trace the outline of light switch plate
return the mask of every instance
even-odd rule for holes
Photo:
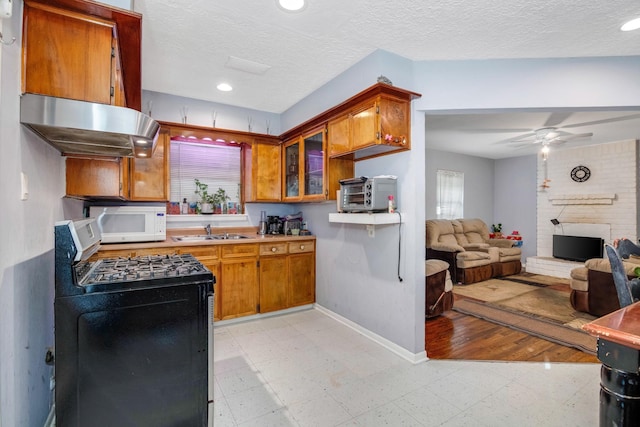
[[[0,18],[10,18],[12,15],[12,8],[13,0],[0,0]]]
[[[27,200],[28,198],[29,193],[28,186],[28,179],[27,175],[23,172],[21,172],[21,200]]]

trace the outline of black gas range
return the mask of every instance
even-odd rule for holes
[[[211,272],[190,254],[165,255],[87,260],[100,246],[100,233],[94,220],[64,221],[55,225],[55,325],[56,426],[206,426],[210,398],[208,394],[208,342],[210,319],[210,301],[215,280]]]

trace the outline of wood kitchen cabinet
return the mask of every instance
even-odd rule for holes
[[[139,111],[141,107],[141,46],[142,32],[141,28],[142,14],[91,1],[77,0],[25,0],[23,12],[22,55],[22,92],[34,93],[51,96],[130,107]]]
[[[108,199],[112,198],[135,201],[169,201],[169,137],[167,132],[160,131],[153,156],[147,159],[143,158],[116,158],[80,157],[70,156],[66,158],[66,196],[89,199],[95,198]]]
[[[258,257],[258,244],[239,244],[237,245],[221,245],[221,260],[219,268],[219,280],[216,285],[216,304],[219,304],[219,311],[220,320],[224,320],[258,313],[259,296]]]
[[[284,242],[261,244],[260,255],[260,313],[268,312],[308,304],[315,302],[315,247],[313,239],[308,241]]]
[[[209,245],[205,246],[197,246],[179,247],[179,254],[191,254],[207,268],[211,271],[215,278],[214,289],[214,294],[215,296],[213,317],[215,322],[216,321],[221,319],[219,299],[218,291],[221,287],[220,262],[220,246]]]
[[[336,192],[339,187],[339,180],[353,177],[354,168],[352,159],[329,159],[325,156],[327,151],[326,132],[326,125],[311,130],[301,136],[285,142],[282,149],[282,165],[283,187],[282,192],[284,201],[310,201],[335,200]]]
[[[115,104],[115,81],[122,81],[120,64],[116,64],[118,47],[118,43],[114,36],[115,22],[35,2],[25,1],[24,8],[23,45],[23,92],[108,104]],[[125,103],[124,97],[119,96],[117,102]]]
[[[256,137],[253,143],[244,145],[242,149],[243,167],[243,190],[245,202],[276,202],[281,200],[281,148],[279,140],[276,137],[269,139],[262,137]]]
[[[347,113],[328,121],[328,151],[330,157],[350,155],[356,160],[374,157],[391,152],[411,149],[410,140],[410,99],[405,99],[383,94],[379,94],[355,106]]]
[[[289,306],[288,278],[288,242],[274,242],[260,245],[260,263],[259,268],[260,290],[260,312],[269,312],[284,309]]]
[[[315,302],[315,243],[312,239],[308,241],[303,241],[289,242],[288,247],[289,256],[288,259],[288,275],[289,305],[290,307],[308,304]]]
[[[158,136],[155,149],[151,158],[126,158],[129,165],[129,175],[130,191],[128,199],[135,201],[169,201],[169,179],[170,175],[169,156],[169,149],[170,139],[168,131],[162,129]]]

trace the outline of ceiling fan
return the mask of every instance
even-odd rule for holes
[[[574,134],[561,130],[556,127],[550,126],[537,129],[529,133],[512,138],[506,141],[509,144],[515,147],[522,147],[529,146],[533,144],[540,144],[543,146],[548,146],[552,144],[561,144],[576,139],[587,138],[593,136],[593,132]]]

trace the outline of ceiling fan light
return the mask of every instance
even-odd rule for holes
[[[640,28],[640,18],[636,18],[636,19],[631,20],[622,25],[620,29],[622,31],[630,31],[635,30]]]
[[[549,146],[545,144],[542,148],[541,151],[544,154],[548,154],[550,150]]]

